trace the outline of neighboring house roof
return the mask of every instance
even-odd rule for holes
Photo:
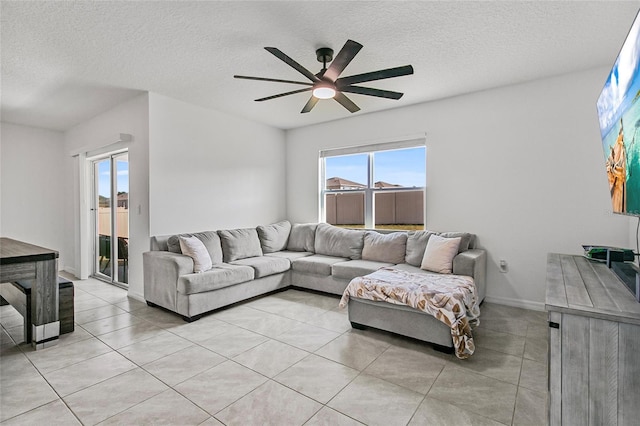
[[[362,184],[342,178],[338,177],[333,177],[326,180],[326,188],[331,190],[332,189],[355,189],[366,188],[366,185]],[[382,181],[374,182],[374,188],[398,188],[403,186]]]
[[[393,188],[402,187],[401,185],[388,183],[389,182],[379,181],[374,183],[374,187],[379,188]]]
[[[345,179],[338,177],[333,177],[326,180],[326,189],[353,189],[364,188],[367,186],[362,184]]]

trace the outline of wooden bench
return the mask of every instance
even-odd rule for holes
[[[24,324],[24,339],[26,343],[30,343],[32,339],[31,306],[31,281],[24,280],[0,285],[0,297],[10,304],[23,316]],[[74,331],[74,291],[73,282],[58,276],[59,301],[59,309],[60,335]]]

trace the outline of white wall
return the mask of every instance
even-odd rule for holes
[[[273,222],[285,218],[285,138],[284,131],[220,112],[196,106],[150,92],[149,97],[150,229],[151,235],[254,226]]]
[[[595,104],[609,69],[598,69],[381,112],[355,116],[339,121],[287,131],[287,215],[292,222],[318,221],[318,150],[369,143],[409,134],[426,132],[427,156],[427,228],[434,230],[463,230],[478,234],[478,243],[488,251],[488,300],[541,309],[545,292],[546,256],[548,252],[581,253],[581,244],[601,244],[624,246],[629,244],[629,217],[612,216]],[[509,266],[508,274],[499,273],[497,266],[499,259],[505,259]]]
[[[73,229],[66,219],[71,195],[68,186],[72,178],[72,171],[69,160],[64,154],[64,141],[62,132],[5,123],[0,123],[0,235],[20,240],[59,251],[58,266],[60,270],[73,265],[73,251],[66,237],[73,234]]]
[[[81,152],[88,152],[106,147],[115,143],[120,133],[132,134],[134,140],[127,145],[129,154],[129,203],[130,207],[129,228],[130,232],[129,245],[129,295],[143,299],[143,280],[142,253],[149,249],[149,174],[148,97],[146,93],[129,100],[65,132],[65,151],[68,156]],[[76,252],[76,269],[80,270],[80,257],[91,249],[90,242],[82,239],[80,234],[81,222],[80,214],[90,209],[90,200],[84,199],[78,187],[77,169],[74,180],[74,201],[73,205],[75,234],[73,240]]]

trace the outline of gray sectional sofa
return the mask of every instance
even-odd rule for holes
[[[212,269],[194,274],[194,261],[190,256],[182,254],[179,235],[151,237],[151,250],[143,254],[144,276],[144,295],[148,304],[162,307],[180,315],[187,321],[193,321],[210,311],[244,300],[291,286],[341,295],[352,278],[371,273],[382,267],[391,266],[413,272],[428,274],[420,266],[431,231],[398,232],[386,233],[379,231],[345,229],[326,224],[290,224],[287,220],[275,224],[253,228],[201,232],[182,236],[194,236],[204,243],[213,265]],[[351,298],[349,305],[350,319],[355,326],[368,325],[449,347],[451,343],[450,330],[432,317],[400,306]],[[466,233],[439,233],[445,237],[461,237],[459,252],[453,260],[453,274],[473,276],[480,300],[485,296],[486,254],[484,250],[475,248],[475,235]],[[395,324],[406,315],[417,315],[420,319],[412,319],[410,324]],[[431,330],[424,334],[425,327]]]

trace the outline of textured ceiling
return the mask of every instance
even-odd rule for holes
[[[399,2],[395,1],[375,2],[254,2],[186,1],[159,2],[1,1],[1,121],[65,130],[146,90],[286,129],[348,117],[352,115],[334,100],[320,101],[311,114],[299,114],[309,95],[299,94],[259,103],[253,99],[301,88],[293,85],[233,79],[234,74],[259,76],[304,81],[304,77],[264,50],[264,46],[275,46],[315,73],[322,67],[316,60],[315,49],[326,46],[338,51],[348,38],[365,45],[342,76],[409,64],[413,65],[416,74],[362,85],[406,93],[399,101],[356,95],[348,96],[362,108],[359,114],[402,106],[599,66],[611,66],[640,6],[639,2],[541,2]]]

